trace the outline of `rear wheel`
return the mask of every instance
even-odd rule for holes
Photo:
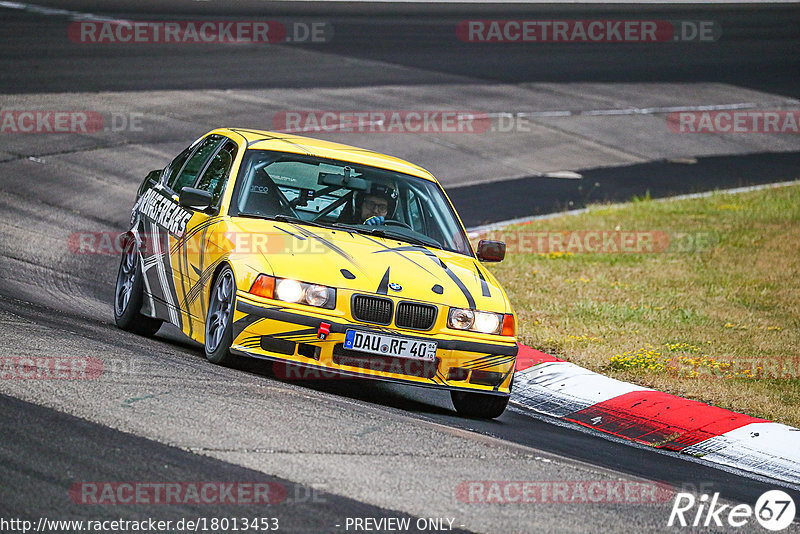
[[[140,314],[143,298],[143,275],[138,255],[135,238],[132,237],[126,241],[118,273],[115,289],[115,301],[114,308],[116,325],[120,328],[140,335],[152,336],[158,331],[163,321]]]
[[[233,318],[235,306],[236,286],[233,270],[227,265],[219,274],[216,279],[210,295],[209,306],[206,321],[205,344],[205,354],[208,360],[214,363],[222,365],[229,365],[237,358],[229,352],[233,341]]]
[[[454,406],[458,414],[466,417],[486,419],[492,419],[500,416],[505,410],[509,400],[510,396],[501,396],[478,393],[458,391],[451,391],[451,398]]]

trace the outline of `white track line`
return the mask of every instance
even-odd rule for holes
[[[110,22],[125,24],[132,23],[129,20],[105,17],[87,13],[43,6],[34,4],[6,1],[0,1],[0,8],[12,9],[24,11],[30,13],[47,16],[60,16],[67,17],[73,20],[87,21]]]

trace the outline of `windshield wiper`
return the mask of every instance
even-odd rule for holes
[[[437,242],[432,239],[423,239],[410,236],[404,233],[393,231],[389,229],[377,228],[376,229],[366,230],[357,229],[359,232],[380,237],[387,238],[396,239],[418,245],[432,247],[432,248],[443,249],[443,247]]]
[[[292,223],[312,226],[316,227],[327,228],[335,227],[335,224],[328,224],[320,223],[315,221],[305,220],[298,217],[290,216],[280,214],[268,218],[271,220],[274,220],[280,222]]]

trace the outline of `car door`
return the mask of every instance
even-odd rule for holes
[[[193,212],[179,205],[177,191],[187,184],[192,185],[197,178],[198,169],[202,169],[222,140],[222,136],[209,136],[199,140],[178,155],[165,170],[158,184],[144,192],[139,198],[134,209],[135,224],[140,236],[145,299],[153,315],[182,327],[185,309],[176,289],[172,259],[172,250],[185,236],[189,228]]]
[[[175,187],[191,187],[211,193],[212,201],[210,209],[204,211],[187,208],[193,214],[187,224],[185,234],[179,239],[175,240],[170,250],[174,284],[182,313],[182,329],[186,335],[197,339],[196,333],[203,330],[202,324],[206,314],[208,294],[208,286],[219,262],[224,259],[226,250],[221,249],[215,241],[211,239],[218,225],[223,224],[223,218],[219,211],[224,190],[237,157],[239,147],[235,142],[223,136],[215,136],[220,138],[206,154],[199,148],[197,160],[204,156],[202,165],[190,158],[185,167],[190,169],[184,172],[177,178]]]

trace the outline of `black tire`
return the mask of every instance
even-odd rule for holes
[[[206,357],[210,362],[221,365],[230,365],[238,359],[229,351],[233,341],[233,317],[235,308],[236,284],[233,271],[229,266],[225,266],[220,272],[216,278],[210,294],[208,311],[206,319],[206,327],[204,345],[204,350]]]
[[[162,320],[145,316],[140,313],[143,300],[143,275],[135,239],[130,237],[126,243],[123,251],[115,287],[114,308],[115,323],[121,329],[145,336],[151,337],[158,331],[162,324]]]
[[[504,412],[509,401],[509,396],[488,395],[488,394],[457,391],[451,391],[451,399],[458,414],[465,417],[485,419],[492,419],[498,417]]]

